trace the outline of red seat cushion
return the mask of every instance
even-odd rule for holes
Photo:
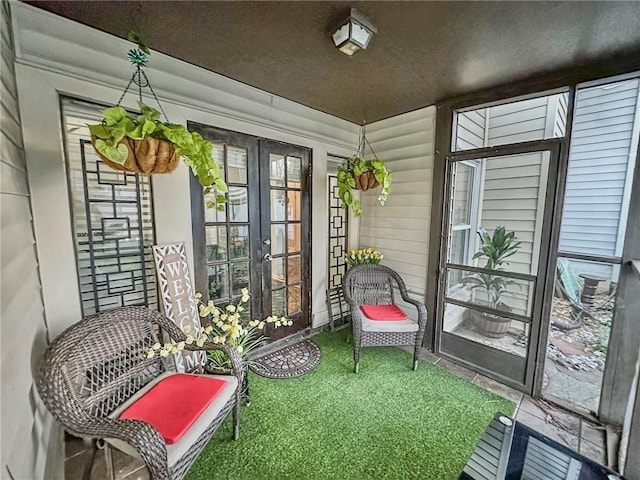
[[[172,444],[180,440],[180,439],[225,387],[226,381],[221,379],[187,374],[174,374],[160,381],[119,415],[121,419],[135,419],[144,421],[154,426],[162,436],[167,444]]]
[[[386,305],[370,305],[364,304],[359,307],[368,319],[373,320],[393,321],[398,320],[405,320],[409,317],[401,308],[394,304]]]

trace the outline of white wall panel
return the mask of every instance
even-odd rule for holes
[[[384,256],[383,264],[395,269],[403,278],[408,288],[417,292],[416,298],[423,298],[426,287],[426,270],[428,251],[428,229],[431,212],[431,195],[435,117],[435,107],[429,107],[367,125],[367,138],[378,157],[384,161],[393,174],[392,192],[385,206],[381,207],[377,201],[378,189],[360,194],[363,212],[360,222],[360,248],[371,247],[380,249]]]
[[[9,3],[4,1],[0,7],[1,23],[1,92],[0,200],[2,241],[0,247],[1,347],[0,351],[2,436],[0,446],[1,457],[0,478],[33,479],[55,476],[53,462],[49,464],[50,470],[45,473],[47,453],[49,449],[51,435],[57,435],[57,429],[52,429],[52,418],[45,411],[34,390],[32,373],[47,343],[47,330],[41,296],[41,289],[36,252],[26,167],[24,155],[20,116],[14,69],[14,49],[11,32]],[[56,455],[61,458],[61,449]]]

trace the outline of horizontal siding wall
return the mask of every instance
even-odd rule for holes
[[[14,51],[8,2],[1,2],[1,77],[0,189],[2,241],[1,246],[1,326],[2,330],[0,367],[1,371],[2,465],[0,478],[32,479],[43,478],[52,419],[44,411],[33,386],[32,364],[36,364],[46,344],[47,339],[33,229],[28,182],[15,77]]]
[[[384,256],[383,264],[392,268],[400,274],[416,298],[423,299],[426,288],[426,278],[428,251],[428,233],[431,211],[431,189],[433,174],[435,107],[429,107],[367,125],[367,138],[379,159],[384,161],[393,174],[392,192],[383,208],[377,201],[378,189],[360,194],[363,213],[360,220],[359,243],[360,248],[370,247],[380,249]]]

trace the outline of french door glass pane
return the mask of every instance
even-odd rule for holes
[[[270,186],[283,187],[285,186],[285,160],[283,155],[270,154]]]
[[[231,259],[249,258],[249,225],[239,226],[234,226],[229,230],[231,231],[230,244],[230,249]]]
[[[232,146],[228,146],[227,151],[228,159],[227,163],[228,179],[229,183],[234,183],[247,184],[247,152],[245,148]]]
[[[283,224],[271,224],[271,251],[272,255],[281,255],[286,253],[286,248],[285,225]]]
[[[231,222],[241,222],[245,223],[248,222],[248,199],[247,188],[245,187],[230,186],[228,196],[228,209]]]
[[[232,274],[232,293],[233,297],[240,296],[242,288],[249,288],[249,262],[231,262]]]
[[[271,221],[285,221],[286,218],[287,192],[283,190],[276,190],[272,189],[270,192],[271,201],[270,205],[271,215]]]
[[[292,255],[288,257],[288,283],[290,284],[301,283],[301,255]]]
[[[205,226],[206,244],[206,256],[208,262],[214,262],[227,260],[227,230],[226,226]]]
[[[301,285],[295,285],[288,287],[288,297],[287,314],[290,316],[299,313],[301,310]]]
[[[300,188],[301,180],[301,158],[292,156],[287,156],[287,186],[290,188]]]
[[[225,264],[213,265],[207,265],[208,282],[209,298],[213,300],[222,299],[227,299],[230,297],[229,292],[229,275],[228,264],[224,263]]]
[[[292,253],[293,252],[299,252],[301,248],[301,226],[298,222],[298,224],[290,224],[287,226],[288,232],[288,243],[287,241],[288,252]]]

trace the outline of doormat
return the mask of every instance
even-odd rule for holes
[[[250,369],[257,374],[264,377],[278,379],[298,377],[303,375],[314,369],[319,363],[321,359],[321,351],[317,344],[311,340],[305,340],[296,344],[285,347],[277,351],[260,358],[251,363]]]

